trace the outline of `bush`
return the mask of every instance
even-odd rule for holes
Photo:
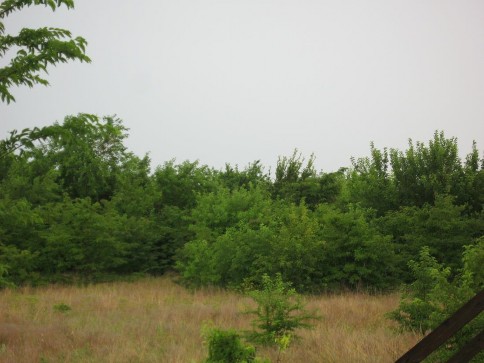
[[[192,286],[216,285],[226,287],[238,287],[246,280],[253,282],[260,281],[264,273],[274,274],[280,272],[286,281],[291,281],[294,287],[301,292],[316,291],[321,290],[321,281],[324,275],[325,242],[318,236],[319,226],[318,221],[310,210],[303,204],[297,206],[280,202],[274,203],[267,201],[268,209],[253,206],[251,210],[238,214],[239,222],[225,229],[221,235],[215,229],[204,226],[201,222],[196,227],[200,238],[192,240],[183,246],[178,253],[176,266],[185,284]],[[218,236],[212,237],[207,231],[205,237],[200,231],[205,228]]]
[[[436,307],[434,306],[430,295],[435,288],[439,280],[446,280],[449,274],[450,270],[442,267],[433,256],[430,255],[429,247],[425,247],[421,250],[418,262],[411,260],[408,264],[414,278],[414,282],[409,285],[404,292],[398,309],[390,313],[389,317],[393,320],[397,321],[403,330],[407,330],[416,331],[423,334],[427,331],[432,329],[435,325],[430,318]]]
[[[484,263],[484,240],[482,237],[476,244],[466,247],[463,259],[464,267],[460,274],[452,280],[450,268],[442,266],[435,258],[431,256],[428,247],[421,249],[419,261],[411,261],[409,265],[415,279],[404,294],[399,306],[396,310],[388,314],[389,318],[398,322],[403,330],[417,331],[423,334],[428,331],[436,328],[483,288],[482,273],[478,267]],[[430,360],[445,361],[468,342],[471,338],[484,329],[484,315],[480,314],[463,328],[453,337],[447,341],[445,345],[430,357]],[[484,359],[484,353],[480,353],[479,359]]]
[[[7,280],[6,276],[8,272],[7,266],[5,265],[0,264],[0,288],[11,286],[11,283]]]
[[[256,362],[255,357],[255,349],[253,346],[245,345],[241,342],[239,334],[233,330],[223,330],[212,328],[205,333],[208,344],[209,355],[205,363],[247,363]]]

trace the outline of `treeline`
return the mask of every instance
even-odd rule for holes
[[[127,133],[120,120],[110,117],[100,119],[91,115],[81,114],[41,129],[13,131],[8,138],[0,142],[0,285],[42,284],[47,282],[94,281],[135,273],[162,274],[170,270],[177,270],[182,281],[191,286],[214,285],[235,287],[260,281],[263,275],[279,273],[299,291],[312,292],[345,288],[387,290],[411,279],[408,261],[416,259],[424,246],[442,263],[456,271],[461,268],[464,246],[477,245],[477,240],[484,235],[484,163],[475,144],[465,160],[459,158],[457,140],[437,131],[428,143],[409,143],[408,150],[378,149],[371,145],[371,157],[352,160],[351,166],[331,173],[317,172],[313,155],[306,160],[297,152],[280,158],[272,176],[257,160],[243,169],[229,165],[220,170],[188,161],[180,163],[170,161],[152,170],[148,156],[141,158],[128,151],[124,144]]]

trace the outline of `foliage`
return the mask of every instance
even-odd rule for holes
[[[72,60],[78,60],[82,62],[90,62],[89,57],[85,55],[86,40],[81,37],[73,38],[70,31],[58,28],[46,27],[35,29],[24,28],[16,35],[5,34],[4,19],[12,13],[26,7],[34,5],[44,5],[54,11],[63,4],[68,8],[74,8],[74,0],[5,0],[0,3],[0,57],[2,58],[11,51],[16,51],[16,56],[12,58],[7,66],[0,68],[0,100],[9,103],[16,100],[9,90],[13,86],[25,85],[32,87],[36,84],[49,85],[48,81],[41,76],[41,72],[47,73],[48,66],[53,66],[59,63],[66,63]]]
[[[225,166],[225,169],[217,173],[217,178],[223,186],[231,190],[242,188],[248,189],[259,184],[268,186],[270,183],[269,177],[264,172],[264,168],[258,160],[252,163],[251,163],[243,170],[239,170],[238,166],[232,167],[228,162]]]
[[[457,140],[454,138],[446,139],[443,132],[435,132],[433,139],[428,142],[428,146],[420,142],[413,144],[412,140],[409,140],[409,149],[404,153],[396,150],[392,150],[390,155],[393,172],[398,189],[399,199],[400,205],[414,205],[421,206],[426,203],[433,204],[434,200],[436,194],[456,193],[459,180],[462,176],[462,166],[458,154]]]
[[[195,208],[197,197],[199,193],[205,194],[214,190],[215,186],[213,171],[206,166],[202,166],[197,162],[192,162],[186,161],[180,164],[176,165],[174,159],[155,169],[154,178],[156,185],[162,194],[162,204],[165,205],[175,206],[183,210]]]
[[[230,215],[219,214],[219,218],[231,218],[230,224],[225,222],[221,225],[232,226],[225,230],[218,230],[202,224],[193,226],[200,238],[190,241],[180,250],[177,267],[186,283],[196,286],[211,284],[226,286],[237,286],[246,281],[260,281],[264,273],[281,273],[284,279],[290,280],[299,291],[317,290],[323,273],[324,243],[319,237],[317,221],[311,211],[304,205],[297,206],[280,202],[273,202],[265,197],[257,190],[234,192],[230,195],[224,194],[230,200],[226,202],[235,208],[236,213]],[[233,208],[224,208],[223,202],[209,204],[225,213]],[[249,200],[254,201],[246,205]]]
[[[287,348],[292,337],[296,337],[294,332],[299,329],[312,327],[311,321],[320,318],[312,312],[306,311],[304,303],[301,298],[289,284],[284,282],[280,274],[278,274],[273,278],[266,274],[262,278],[260,289],[256,289],[248,292],[248,295],[256,302],[257,306],[255,310],[248,310],[244,313],[255,315],[253,322],[253,331],[248,334],[248,338],[252,341],[263,344],[281,346]]]
[[[484,288],[484,282],[482,278],[482,265],[484,261],[484,241],[482,238],[474,244],[466,247],[463,259],[464,266],[458,277],[450,279],[451,272],[450,268],[442,266],[430,253],[427,247],[423,247],[418,261],[410,261],[409,264],[415,279],[404,294],[399,306],[396,310],[388,314],[389,318],[398,322],[402,329],[418,331],[424,333],[434,329],[450,316],[477,293]],[[484,329],[484,316],[481,314],[465,326],[438,351],[432,359],[443,361],[447,360],[454,352],[463,347],[468,340]]]
[[[275,179],[272,188],[274,197],[284,199],[291,202],[298,203],[303,201],[312,209],[321,203],[335,202],[340,194],[341,188],[342,172],[317,174],[314,166],[315,156],[312,154],[304,166],[305,160],[296,148],[290,157],[279,157],[276,167],[275,174]]]
[[[242,188],[231,191],[224,187],[219,187],[217,191],[200,196],[197,205],[192,211],[191,215],[192,223],[189,228],[194,234],[192,240],[182,246],[177,255],[176,267],[187,285],[200,286],[211,284],[236,284],[246,278],[251,266],[245,263],[252,254],[252,248],[236,241],[241,233],[247,232],[251,236],[243,240],[248,243],[252,242],[248,238],[256,238],[255,243],[263,241],[256,235],[261,234],[265,235],[264,222],[268,221],[271,209],[271,202],[267,193],[262,186],[248,189]],[[241,249],[237,252],[233,249]]]
[[[292,340],[292,335],[289,333],[287,333],[282,336],[278,338],[274,339],[278,349],[277,363],[282,361],[282,354],[288,349],[290,344]]]
[[[37,284],[39,275],[48,280],[65,280],[67,274],[84,274],[85,279],[102,274],[119,272],[126,273],[154,270],[157,255],[153,253],[160,230],[154,219],[154,208],[160,197],[149,174],[149,159],[139,159],[126,152],[123,143],[127,133],[120,120],[110,117],[102,119],[92,115],[81,114],[65,118],[64,123],[18,133],[12,132],[9,138],[2,142],[9,163],[6,173],[0,179],[0,214],[2,221],[0,228],[1,249],[0,260],[9,266],[8,280],[19,284],[28,282]]]
[[[45,130],[47,138],[44,145],[36,150],[42,152],[50,163],[50,168],[55,168],[59,173],[59,183],[72,198],[80,198],[89,197],[98,201],[111,198],[114,192],[120,166],[126,156],[123,141],[127,136],[126,131],[119,119],[112,117],[106,117],[101,120],[96,116],[85,114],[66,117],[62,125],[56,123]]]
[[[195,234],[197,239],[204,239],[211,241],[222,235],[231,227],[236,227],[242,220],[252,226],[257,226],[264,222],[267,218],[266,214],[269,210],[270,206],[270,200],[267,191],[262,187],[254,187],[249,189],[241,188],[230,191],[230,190],[224,187],[219,187],[214,191],[200,196],[197,201],[196,207],[192,210],[191,214],[193,222],[190,228]]]
[[[247,363],[256,362],[255,354],[256,356],[255,348],[252,346],[243,344],[238,333],[233,330],[223,330],[212,328],[205,333],[205,339],[207,340],[209,353],[208,357],[205,361],[205,363]]]
[[[0,264],[0,289],[6,287],[13,285],[7,280],[6,276],[8,273],[8,269],[6,265]]]
[[[35,272],[37,253],[28,249],[31,243],[38,240],[38,230],[42,224],[42,219],[38,211],[34,209],[30,203],[24,199],[11,199],[3,194],[4,198],[0,198],[0,263],[8,273],[2,277],[9,284],[21,284],[27,282],[35,282],[39,274]],[[2,191],[1,184],[0,185],[0,191]]]
[[[248,280],[254,282],[259,281],[264,273],[275,274],[280,272],[284,280],[291,282],[298,292],[316,292],[328,289],[336,289],[345,286],[351,288],[368,288],[382,290],[394,287],[398,280],[397,258],[390,237],[383,235],[367,222],[368,214],[363,210],[356,208],[343,212],[332,206],[320,205],[314,213],[304,204],[298,205],[261,200],[261,203],[252,203],[250,209],[234,216],[230,224],[224,222],[220,225],[232,225],[226,230],[216,230],[214,225],[210,226],[196,224],[192,227],[198,231],[200,237],[187,243],[180,251],[177,266],[184,280],[190,285],[199,286],[210,284],[225,286],[237,286]],[[228,208],[224,207],[223,201],[212,201],[209,205],[227,213]]]
[[[473,291],[478,291],[484,288],[484,269],[482,268],[484,261],[484,237],[479,237],[481,238],[477,239],[475,244],[471,245],[464,246],[463,259],[463,270],[470,287]]]
[[[302,292],[314,292],[320,289],[321,280],[325,273],[327,249],[327,243],[321,236],[319,223],[314,213],[304,204],[297,205],[274,203],[273,208],[273,221],[268,225],[274,233],[266,242],[267,250],[263,255],[259,253],[255,253],[252,281],[259,282],[263,277],[265,273],[272,275],[280,273],[283,280],[291,283],[296,290]]]
[[[425,205],[433,205],[438,195],[453,195],[461,205],[467,204],[466,210],[470,213],[479,213],[482,209],[483,188],[482,165],[475,143],[464,163],[460,160],[458,147],[456,138],[446,138],[443,131],[436,131],[432,139],[427,143],[409,141],[408,150],[389,149],[378,150],[371,143],[371,158],[365,158],[353,159],[353,167],[348,176],[348,198],[350,202],[360,202],[362,206],[375,209],[380,217],[390,210],[395,210],[402,206],[412,206],[421,207]]]
[[[425,246],[429,246],[431,254],[452,269],[449,278],[453,278],[464,265],[458,257],[467,243],[484,235],[484,214],[482,210],[483,163],[475,146],[464,162],[455,157],[456,141],[437,133],[428,145],[418,143],[403,153],[377,149],[372,145],[370,158],[354,160],[352,169],[342,169],[333,173],[319,173],[315,171],[313,155],[306,161],[297,150],[289,157],[280,157],[273,181],[258,160],[242,169],[228,165],[219,171],[197,162],[170,160],[152,171],[149,156],[137,157],[126,149],[127,130],[118,118],[79,114],[45,127],[11,131],[5,140],[0,141],[0,263],[3,269],[2,284],[37,284],[49,281],[98,280],[107,276],[142,273],[162,274],[176,267],[184,284],[194,287],[209,285],[238,288],[245,283],[258,284],[266,273],[272,276],[278,273],[299,292],[313,293],[342,289],[389,290],[411,279],[411,271],[407,264]],[[420,195],[410,194],[413,184]]]
[[[21,178],[28,188],[32,186],[40,187],[44,181],[49,184],[49,189],[43,193],[59,192],[59,186],[73,198],[80,198],[89,197],[95,200],[110,199],[114,193],[121,166],[128,156],[123,141],[127,137],[126,130],[119,119],[112,117],[105,117],[101,119],[94,115],[86,114],[65,117],[63,124],[56,123],[41,129],[30,130],[26,129],[19,134],[13,131],[9,138],[1,143],[1,147],[10,160],[11,165],[6,174],[8,176],[10,172],[16,172],[15,178]],[[22,167],[22,173],[18,170],[18,166]],[[13,153],[18,150],[18,154]]]
[[[398,309],[390,314],[391,318],[399,323],[403,329],[417,331],[424,333],[431,329],[435,326],[429,318],[434,310],[430,296],[438,281],[443,279],[447,280],[450,270],[442,267],[435,258],[431,256],[428,247],[424,247],[421,251],[418,261],[409,260],[409,265],[415,280],[409,287],[402,300]]]
[[[44,222],[48,227],[41,233],[44,241],[39,259],[39,267],[47,273],[55,275],[68,272],[89,276],[104,271],[112,271],[125,263],[126,243],[117,235],[122,229],[123,219],[105,204],[93,203],[88,199],[73,200],[67,199],[62,203],[58,203],[46,206],[44,210]]]
[[[348,175],[347,188],[350,202],[359,202],[364,208],[372,208],[377,211],[377,215],[382,215],[387,211],[395,209],[397,205],[397,190],[390,170],[388,150],[386,148],[381,151],[375,148],[374,144],[370,143],[370,150],[371,158],[362,158],[356,159],[352,158],[352,168]]]
[[[462,248],[470,241],[484,233],[484,226],[481,214],[474,216],[465,216],[465,206],[455,205],[455,198],[449,195],[445,196],[437,195],[433,205],[426,204],[421,207],[402,207],[399,211],[390,212],[377,221],[380,231],[385,234],[392,235],[395,247],[399,251],[400,259],[399,264],[405,264],[417,255],[424,246],[428,246],[432,255],[450,267],[455,273],[462,263],[459,257],[462,252]],[[403,270],[406,266],[400,266]]]
[[[342,211],[330,205],[320,205],[316,212],[320,228],[320,238],[326,241],[324,274],[321,278],[327,288],[334,289],[345,287],[354,289],[359,288],[367,289],[386,290],[396,285],[399,272],[397,268],[397,256],[389,235],[385,235],[378,231],[369,221],[372,217],[372,212],[349,204],[347,211]]]
[[[0,245],[0,265],[4,265],[4,275],[2,279],[4,286],[12,286],[24,284],[26,283],[35,284],[39,281],[39,274],[37,270],[37,263],[38,253],[34,253],[27,249],[23,249],[10,245],[11,246]]]

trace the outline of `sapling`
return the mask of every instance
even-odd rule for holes
[[[286,349],[290,342],[297,337],[295,330],[306,328],[313,328],[311,322],[320,318],[316,313],[306,310],[304,301],[301,296],[297,294],[290,284],[283,281],[281,275],[277,273],[273,280],[269,275],[263,274],[261,288],[247,292],[248,294],[258,305],[255,309],[245,311],[246,314],[254,315],[255,317],[252,322],[253,330],[247,334],[249,340],[255,343],[267,345],[277,345]]]

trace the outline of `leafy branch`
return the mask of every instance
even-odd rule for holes
[[[80,37],[73,38],[71,32],[65,29],[46,27],[35,29],[24,28],[16,35],[5,35],[5,26],[0,20],[0,59],[5,56],[9,50],[19,48],[7,66],[0,68],[0,99],[7,104],[16,100],[9,90],[13,86],[27,85],[31,88],[36,84],[49,85],[48,81],[41,76],[42,72],[48,73],[47,66],[54,66],[59,63],[66,63],[72,60],[90,63],[90,59],[85,53],[87,42],[84,38]],[[34,5],[44,5],[54,10],[63,4],[69,9],[74,7],[74,0],[5,0],[0,5],[0,19],[3,19],[14,11],[20,10],[24,7]]]

